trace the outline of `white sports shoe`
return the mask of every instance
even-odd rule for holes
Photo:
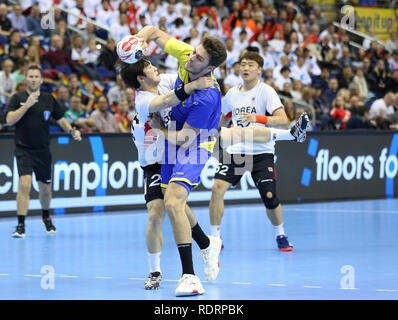
[[[209,235],[210,243],[209,247],[199,251],[202,257],[204,262],[204,270],[206,278],[209,282],[215,281],[218,275],[219,271],[219,262],[218,258],[221,250],[222,242],[221,238],[212,236]]]
[[[190,274],[184,274],[180,280],[179,281],[177,286],[175,290],[175,294],[177,297],[184,296],[190,296],[203,294],[205,291],[201,283],[199,278],[197,276]]]

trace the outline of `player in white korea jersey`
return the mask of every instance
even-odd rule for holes
[[[145,283],[145,289],[158,289],[161,281],[160,256],[163,244],[162,226],[164,219],[165,211],[161,186],[161,166],[164,150],[164,137],[156,133],[159,132],[150,127],[151,117],[161,117],[166,126],[169,121],[169,114],[172,107],[179,104],[181,95],[175,92],[174,88],[177,75],[169,74],[159,74],[156,67],[152,65],[148,58],[144,57],[135,64],[123,64],[120,73],[127,86],[135,88],[137,92],[135,100],[135,110],[136,114],[132,122],[131,133],[138,152],[139,161],[144,173],[145,184],[144,189],[146,203],[148,211],[148,224],[146,232],[146,240],[150,271],[148,279]],[[205,89],[214,85],[214,81],[209,77],[203,77],[184,86],[183,90],[188,95],[195,90]],[[203,237],[207,237],[200,228],[194,215],[187,205],[186,213],[191,224],[196,230],[200,230]]]
[[[247,52],[240,59],[240,70],[243,81],[243,85],[231,88],[224,97],[222,104],[223,115],[219,123],[225,122],[225,115],[232,113],[233,128],[221,128],[221,140],[222,146],[225,150],[222,155],[215,177],[210,204],[210,212],[211,232],[212,236],[220,236],[221,222],[224,211],[224,194],[231,185],[235,186],[246,171],[250,172],[266,208],[267,215],[275,230],[275,234],[278,247],[281,251],[291,251],[294,247],[288,242],[284,231],[282,209],[281,205],[276,194],[276,178],[274,162],[274,149],[275,141],[286,140],[301,142],[305,141],[309,120],[308,115],[303,113],[295,126],[289,130],[266,127],[270,126],[287,125],[288,121],[284,108],[275,90],[270,86],[259,80],[263,64],[263,58],[255,52]]]

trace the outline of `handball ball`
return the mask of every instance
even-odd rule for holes
[[[120,60],[126,63],[131,64],[135,63],[143,57],[144,53],[144,51],[141,40],[135,36],[131,35],[128,35],[124,37],[117,43],[116,50]]]

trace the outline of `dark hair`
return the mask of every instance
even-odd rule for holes
[[[367,111],[368,112],[369,112],[369,108],[365,106],[360,106],[357,108],[357,112],[358,116],[359,116],[363,117]]]
[[[257,53],[252,51],[248,51],[242,55],[239,60],[239,63],[241,63],[244,59],[249,60],[251,60],[257,62],[258,66],[261,68],[263,68],[264,63],[264,59]]]
[[[285,71],[289,71],[290,73],[290,68],[286,66],[285,66],[281,68],[280,72],[282,75]]]
[[[217,38],[209,36],[207,36],[202,40],[202,44],[205,50],[209,55],[209,65],[216,67],[220,66],[225,60],[226,60],[227,56],[226,48],[223,42]]]
[[[140,84],[138,81],[137,77],[140,76],[145,76],[144,71],[145,68],[149,65],[150,65],[150,61],[149,58],[144,56],[143,58],[142,58],[137,62],[133,64],[128,64],[121,61],[117,62],[120,67],[120,75],[126,85],[133,88],[138,89],[140,88]]]
[[[249,46],[245,49],[250,52],[254,52],[259,53],[259,48],[255,46]]]
[[[30,70],[37,70],[41,73],[39,74],[42,75],[42,71],[40,67],[36,65],[31,65],[31,67],[30,65],[26,71],[26,76]]]

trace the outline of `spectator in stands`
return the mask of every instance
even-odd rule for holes
[[[317,114],[321,115],[326,114],[329,112],[329,107],[328,102],[322,93],[322,87],[318,84],[314,86],[314,94],[313,99],[314,103],[314,107],[317,113]]]
[[[12,25],[10,20],[8,19],[7,15],[8,11],[7,9],[7,5],[3,3],[1,3],[0,6],[0,38],[2,43],[6,41],[5,37],[9,37],[12,29]]]
[[[292,90],[292,86],[291,83],[287,82],[285,82],[283,86],[282,90],[279,91],[279,95],[283,98],[288,100],[292,100],[293,98],[292,93],[291,95]]]
[[[305,85],[311,85],[312,80],[305,65],[306,60],[304,56],[300,56],[297,60],[297,63],[292,66],[291,69],[292,78],[299,80]]]
[[[283,102],[283,106],[284,104],[286,114],[288,118],[290,124],[295,118],[294,109],[294,105],[292,100],[288,99],[284,99]]]
[[[71,96],[75,95],[79,95],[79,88],[80,86],[79,79],[78,75],[74,74],[70,74],[68,77],[68,85],[69,95]]]
[[[235,63],[239,61],[240,52],[238,48],[235,46],[235,42],[232,38],[228,38],[225,43],[226,47],[227,55],[226,63],[228,70],[233,68],[234,63]]]
[[[13,61],[11,59],[7,59],[3,61],[2,66],[2,71],[0,71],[0,105],[2,105],[6,104],[8,100],[11,96],[11,93],[13,93],[16,87],[16,80],[12,72],[14,65]]]
[[[352,82],[353,78],[352,67],[350,66],[345,66],[343,69],[342,73],[338,76],[339,89],[343,88],[348,89],[350,83]]]
[[[111,71],[114,71],[114,66],[118,58],[116,51],[116,44],[114,39],[110,38],[107,41],[107,45],[103,48],[99,57],[99,61],[101,65]]]
[[[94,24],[90,22],[87,22],[85,29],[83,29],[81,33],[80,33],[82,37],[84,42],[87,43],[90,38],[95,38],[97,37],[96,32],[96,28]]]
[[[22,37],[25,37],[28,32],[27,24],[25,16],[22,13],[22,9],[21,5],[17,3],[13,5],[13,10],[12,12],[8,14],[8,19],[10,20],[12,27],[12,29],[17,30],[20,32]]]
[[[377,114],[379,110],[383,110],[386,115],[390,115],[396,112],[395,108],[394,110],[395,95],[393,92],[389,92],[382,98],[377,99],[373,102],[370,108],[370,119],[375,119]]]
[[[32,34],[40,36],[46,36],[49,34],[48,29],[45,29],[41,27],[41,19],[42,19],[39,8],[39,5],[36,3],[35,5],[34,3],[30,9],[30,14],[26,19],[27,30],[29,34]]]
[[[13,75],[16,81],[16,85],[17,85],[25,79],[25,74],[28,68],[28,61],[25,59],[20,59],[17,64],[17,68],[13,73]]]
[[[224,87],[225,93],[228,92],[229,89],[235,86],[237,86],[243,83],[243,81],[241,77],[240,76],[240,66],[239,62],[235,62],[233,65],[232,71],[224,80]]]
[[[14,30],[10,32],[9,42],[5,47],[5,54],[6,54],[10,55],[13,48],[18,46],[22,46],[21,41],[21,34],[18,30]]]
[[[385,48],[386,50],[392,53],[393,52],[396,50],[398,50],[398,41],[396,32],[391,32],[390,35],[390,39],[386,41]]]
[[[39,48],[33,45],[32,45],[28,47],[26,54],[26,60],[28,61],[28,65],[40,65],[40,52]]]
[[[116,77],[116,84],[110,88],[107,94],[107,97],[110,105],[117,103],[119,100],[125,98],[125,92],[126,86],[121,76],[119,73]]]
[[[67,87],[63,85],[62,85],[58,88],[57,93],[57,100],[60,104],[62,106],[67,109],[70,106],[69,99],[70,96],[69,91]]]
[[[333,102],[334,99],[336,98],[338,90],[338,80],[335,78],[333,78],[329,80],[329,84],[328,89],[325,90],[323,94],[327,101],[329,106],[331,106]]]
[[[46,55],[46,60],[47,64],[53,68],[63,67],[63,71],[66,73],[71,73],[70,67],[72,63],[70,56],[64,49],[64,43],[63,39],[60,35],[52,34],[50,41],[50,48]]]
[[[303,85],[301,81],[299,80],[294,80],[293,83],[293,85],[291,93],[293,97],[293,100],[301,100],[302,98],[302,94],[301,92],[303,88]]]
[[[116,42],[120,41],[124,36],[131,34],[130,29],[127,23],[127,14],[125,13],[120,13],[119,16],[119,20],[112,25],[112,27],[110,35]]]
[[[398,91],[398,69],[394,69],[391,73],[390,75],[387,79],[387,91],[391,91],[397,93]]]
[[[217,16],[218,17],[221,19],[225,17],[229,17],[229,11],[225,5],[224,4],[224,0],[215,0],[215,8]]]
[[[335,127],[340,130],[343,130],[347,123],[351,117],[351,113],[345,107],[344,100],[342,96],[337,96],[335,100],[333,101],[332,106],[330,113],[330,116],[335,120],[334,123]]]
[[[95,86],[93,82],[94,81],[88,80],[84,83],[83,89],[79,89],[82,95],[82,102],[85,107],[85,112],[89,114],[92,110],[93,106],[95,102]]]
[[[96,124],[96,130],[99,132],[107,133],[111,133],[118,132],[118,126],[114,117],[108,110],[109,108],[109,103],[107,97],[103,95],[101,95],[100,97],[99,95],[97,102],[98,108],[92,112],[91,116],[94,120]]]
[[[17,44],[17,45],[10,48],[9,59],[11,59],[13,62],[16,66],[19,60],[24,58],[25,53],[25,49],[22,44]]]
[[[353,63],[353,60],[351,56],[350,50],[348,46],[344,46],[342,49],[342,56],[339,60],[340,67],[343,69],[344,68],[348,66],[351,67]]]
[[[55,30],[51,30],[50,35],[51,33],[51,38],[53,34],[59,35],[63,40],[63,49],[67,49],[66,50],[70,48],[71,41],[69,40],[72,38],[72,34],[71,33],[67,27],[67,21],[63,18],[57,22]]]
[[[279,77],[275,79],[275,84],[278,88],[278,89],[282,91],[285,83],[289,83],[291,87],[293,83],[291,76],[290,78],[290,72],[291,74],[290,68],[285,66],[286,67],[282,67],[280,71],[280,75]]]
[[[355,71],[355,75],[353,78],[353,83],[355,83],[359,88],[359,95],[361,99],[365,99],[368,97],[369,93],[368,89],[368,85],[364,75],[364,72],[362,68],[357,68]]]
[[[78,34],[76,34],[72,39],[72,48],[71,59],[74,64],[73,64],[72,68],[80,75],[85,75],[89,77],[90,79],[95,80],[102,80],[102,79],[95,71],[93,67],[93,66],[86,64],[86,63],[83,46],[83,38]]]
[[[96,22],[100,25],[106,27],[110,29],[112,28],[112,24],[114,17],[113,11],[112,10],[109,6],[109,0],[101,0],[101,5],[96,15]]]
[[[135,93],[134,89],[130,88],[127,88],[125,92],[125,97],[127,101],[128,105],[129,112],[128,114],[131,119],[133,118],[130,113],[134,110],[135,110]]]
[[[76,63],[80,64],[84,63],[84,60],[82,56],[83,48],[83,39],[79,34],[75,34],[72,38],[71,49],[71,60]]]
[[[235,37],[234,35],[231,36],[235,39],[237,40],[234,42],[234,46],[240,52],[247,48],[249,44],[248,40],[247,31],[245,30],[241,30],[243,31],[240,31],[239,35]],[[239,29],[234,29],[237,30]]]
[[[375,94],[377,98],[380,98],[384,96],[387,90],[387,70],[385,69],[385,65],[384,60],[380,59],[381,60],[378,60],[374,69],[369,76],[368,82],[369,81],[370,90]]]
[[[330,72],[328,68],[327,67],[323,67],[321,70],[321,74],[319,76],[315,76],[313,79],[313,80],[312,84],[314,88],[316,87],[321,89],[323,91],[327,89],[328,87],[328,82],[330,78]]]
[[[130,131],[131,120],[128,115],[128,109],[129,109],[127,100],[125,99],[121,99],[117,101],[117,111],[114,116],[116,122],[118,126],[118,131],[124,133],[129,133]]]
[[[97,45],[96,40],[93,36],[92,38],[89,38],[87,42],[87,46],[83,49],[81,56],[85,64],[93,68],[97,65],[98,58],[101,52],[97,49]]]
[[[80,129],[85,129],[84,133],[85,132],[91,131],[86,129],[91,129],[95,127],[95,121],[94,119],[90,117],[86,118],[86,114],[83,106],[80,97],[76,95],[73,95],[70,99],[70,108],[65,112],[64,116],[72,126],[73,127],[75,126]]]
[[[375,129],[376,127],[376,122],[373,120],[369,120],[369,109],[365,106],[359,106],[357,109],[356,114],[353,114],[351,118],[348,121],[345,127],[345,130],[360,129]]]
[[[272,69],[272,79],[275,80],[280,77],[281,73],[281,69],[284,67],[289,67],[290,65],[289,57],[286,55],[282,55],[279,60],[279,61],[275,67],[270,66],[268,67]]]
[[[77,28],[81,30],[85,29],[86,25],[86,21],[85,20],[78,17],[79,16],[83,17],[87,17],[87,15],[84,8],[84,0],[76,0],[75,6],[71,8],[70,7],[70,11],[75,14],[68,14],[67,20],[68,24],[69,25]],[[87,3],[91,0],[86,0]]]
[[[395,49],[392,53],[391,57],[388,60],[389,69],[392,71],[398,69],[398,49]]]

